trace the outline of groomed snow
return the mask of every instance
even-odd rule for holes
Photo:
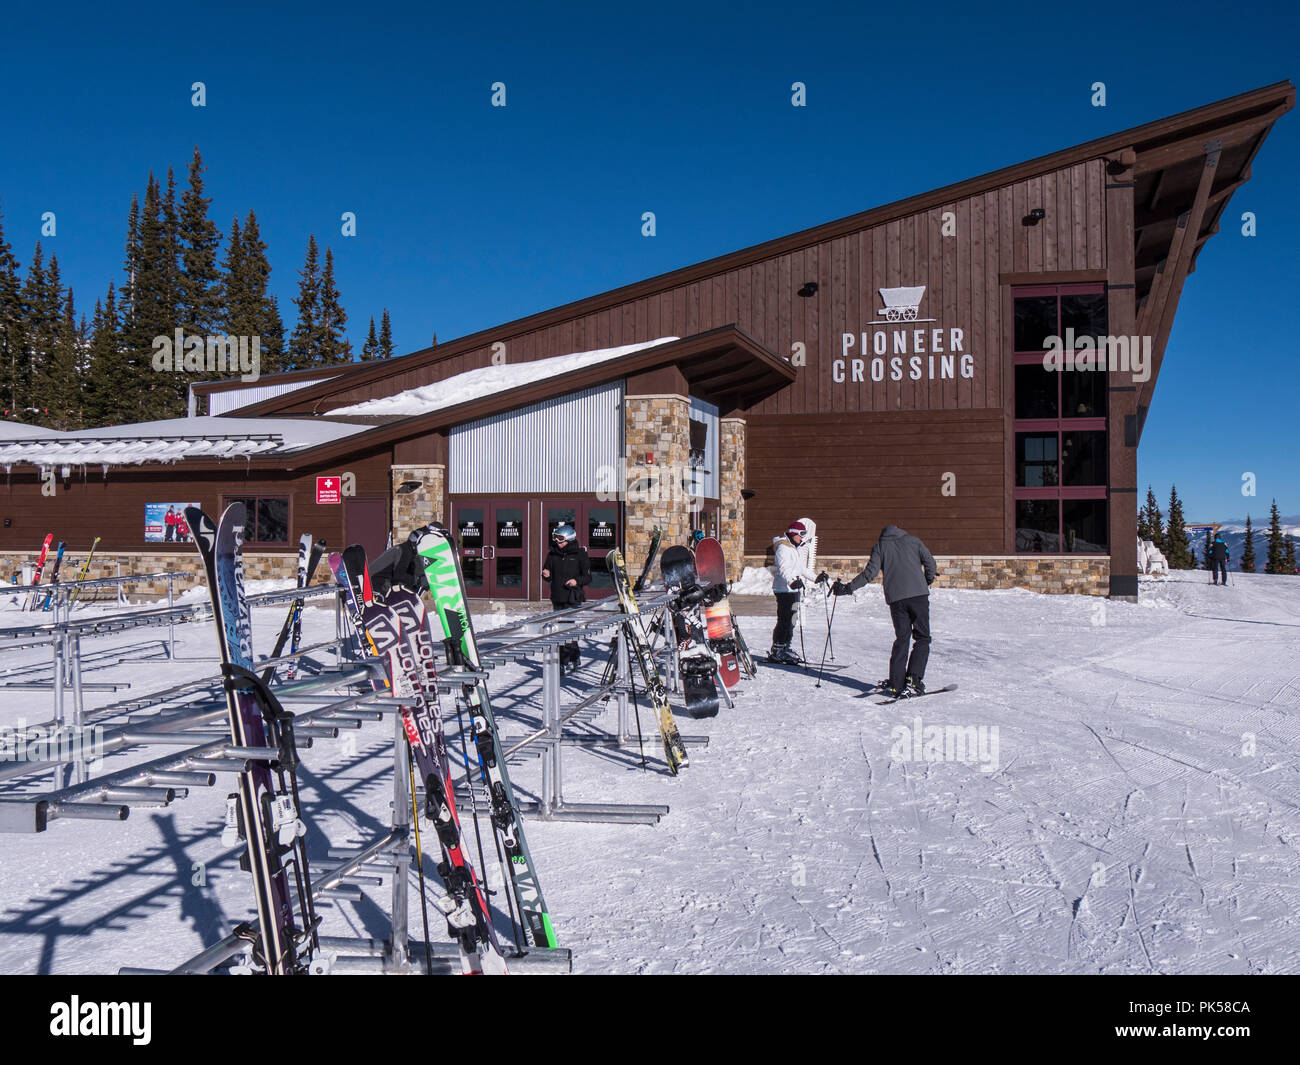
[[[671,779],[658,758],[653,716],[641,706],[650,770],[642,771],[636,748],[566,747],[563,776],[566,800],[666,803],[672,810],[656,827],[527,822],[529,840],[561,944],[572,949],[577,972],[1293,973],[1300,965],[1300,789],[1294,753],[1300,734],[1300,580],[1235,574],[1233,587],[1215,588],[1193,573],[1143,585],[1139,604],[1015,591],[935,590],[931,684],[959,683],[957,692],[884,707],[862,693],[883,671],[892,631],[878,583],[836,604],[833,666],[821,683],[800,669],[765,667],[713,721],[679,720],[683,734],[709,737],[690,746],[690,767]],[[58,821],[43,836],[0,835],[0,972],[114,972],[120,965],[170,967],[220,938],[251,910],[248,880],[219,839],[228,778],[166,809],[139,810],[124,824]],[[392,724],[385,722],[305,750],[302,785],[312,851],[377,837],[390,817]],[[130,692],[86,694],[93,706],[216,672],[214,660],[168,662],[157,655],[158,636],[145,631],[87,641],[83,654],[134,644],[133,662],[97,663],[86,679],[131,681]],[[493,671],[494,703],[509,735],[536,727],[539,682],[536,668],[522,663]],[[326,907],[324,934],[384,936],[387,886]],[[929,760],[894,730],[913,727],[977,729],[973,758]],[[0,725],[48,717],[48,693],[22,692],[0,698]],[[211,622],[177,628],[180,655],[211,655]],[[585,644],[582,682],[565,681],[569,699],[589,689],[603,662],[603,645]],[[825,643],[824,611],[812,603],[804,619],[808,656],[818,661]],[[284,610],[265,608],[254,619],[257,650],[268,651]],[[755,651],[767,648],[773,617],[740,618]],[[522,794],[537,792],[541,763],[526,759],[511,771]],[[332,609],[307,610],[307,641],[333,634]],[[5,650],[5,663],[48,661],[45,654]],[[613,728],[611,709],[594,724]],[[500,885],[494,858],[486,875]]]
[[[652,341],[562,355],[528,362],[489,366],[470,370],[431,384],[334,410],[332,414],[338,416],[421,415],[567,373],[680,339],[676,337],[663,337]]]

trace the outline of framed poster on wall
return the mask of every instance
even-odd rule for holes
[[[144,539],[146,543],[171,542],[183,543],[191,540],[191,532],[184,515],[185,507],[197,507],[202,504],[195,502],[174,502],[172,503],[146,503],[145,508],[145,531]]]

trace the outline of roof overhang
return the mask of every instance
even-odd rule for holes
[[[732,324],[576,370],[424,414],[394,418],[374,419],[379,425],[367,433],[300,453],[291,460],[298,466],[331,460],[355,450],[359,446],[389,445],[410,438],[447,431],[454,426],[519,409],[563,395],[673,365],[677,366],[690,387],[691,395],[726,409],[758,402],[796,379],[796,368]]]

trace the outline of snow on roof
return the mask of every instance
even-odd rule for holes
[[[332,411],[333,415],[390,415],[411,416],[424,414],[560,375],[656,346],[679,340],[674,335],[646,342],[568,354],[527,362],[483,367],[467,371],[439,381],[385,397],[376,398]]]
[[[285,455],[366,431],[372,427],[317,419],[242,419],[205,416],[162,420],[62,433],[30,426],[0,435],[0,465],[7,470],[20,463],[41,466],[64,465],[125,465],[147,463],[171,463],[190,459],[244,459],[260,455]],[[9,423],[4,429],[17,429]]]
[[[58,435],[58,431],[38,426],[27,425],[23,423],[4,420],[0,422],[0,441],[18,439],[30,439],[34,437],[44,437]]]

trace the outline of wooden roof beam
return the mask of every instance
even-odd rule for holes
[[[1216,139],[1205,143],[1203,164],[1191,210],[1179,219],[1179,229],[1175,234],[1165,272],[1168,276],[1163,286],[1160,305],[1146,316],[1139,329],[1139,336],[1151,335],[1146,330],[1155,329],[1151,350],[1152,363],[1148,380],[1139,384],[1137,397],[1139,405],[1149,407],[1183,285],[1192,265],[1197,244],[1221,154],[1222,144]]]
[[[1194,159],[1207,139],[1205,133],[1199,133],[1144,151],[1139,148],[1137,170],[1139,174],[1148,173]],[[1223,148],[1232,148],[1247,142],[1268,130],[1271,125],[1289,109],[1288,104],[1272,108],[1258,117],[1223,128],[1215,134]]]

